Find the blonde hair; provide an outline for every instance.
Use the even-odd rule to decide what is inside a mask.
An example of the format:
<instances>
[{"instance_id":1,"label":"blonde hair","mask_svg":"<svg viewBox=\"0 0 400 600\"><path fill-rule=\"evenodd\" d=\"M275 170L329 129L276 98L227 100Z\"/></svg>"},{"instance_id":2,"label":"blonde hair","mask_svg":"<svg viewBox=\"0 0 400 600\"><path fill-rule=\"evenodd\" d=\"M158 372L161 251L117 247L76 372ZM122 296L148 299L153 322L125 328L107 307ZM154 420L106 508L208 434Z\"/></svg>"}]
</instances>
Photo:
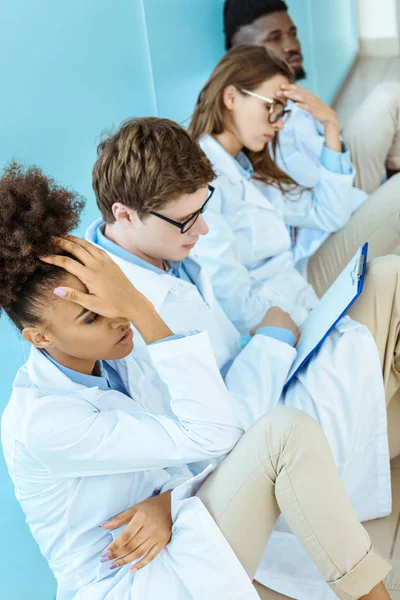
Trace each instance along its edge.
<instances>
[{"instance_id":1,"label":"blonde hair","mask_svg":"<svg viewBox=\"0 0 400 600\"><path fill-rule=\"evenodd\" d=\"M294 73L288 64L269 52L265 47L247 44L240 44L231 49L219 62L201 91L198 98L188 131L194 138L199 140L206 135L220 134L225 130L223 92L229 85L233 85L240 91L244 89L253 91L266 80L280 74L284 76L291 82L295 81ZM252 163L255 173L254 177L268 184L278 187L284 191L297 185L295 181L280 169L276 162L276 153L278 142L278 136L276 136L272 144L272 157L268 145L260 152L254 152L244 148L244 151Z\"/></svg>"}]
</instances>

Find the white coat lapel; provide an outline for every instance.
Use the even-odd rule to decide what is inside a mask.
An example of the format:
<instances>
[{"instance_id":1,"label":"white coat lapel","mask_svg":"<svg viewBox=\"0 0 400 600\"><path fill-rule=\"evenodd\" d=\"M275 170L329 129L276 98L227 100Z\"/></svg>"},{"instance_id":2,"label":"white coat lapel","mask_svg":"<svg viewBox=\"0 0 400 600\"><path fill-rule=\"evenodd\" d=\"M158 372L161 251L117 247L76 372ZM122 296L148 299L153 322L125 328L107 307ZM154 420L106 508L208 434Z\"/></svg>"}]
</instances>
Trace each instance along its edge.
<instances>
[{"instance_id":1,"label":"white coat lapel","mask_svg":"<svg viewBox=\"0 0 400 600\"><path fill-rule=\"evenodd\" d=\"M187 272L197 288L204 301L211 307L215 299L213 289L209 278L204 268L202 267L196 254L191 255L185 261L185 267Z\"/></svg>"},{"instance_id":2,"label":"white coat lapel","mask_svg":"<svg viewBox=\"0 0 400 600\"><path fill-rule=\"evenodd\" d=\"M251 180L249 181L243 177L235 160L212 136L207 136L201 140L200 144L206 154L212 163L214 168L218 174L227 176L226 177L241 186L243 190L243 200L256 205L262 208L274 211L274 207L269 201L256 187Z\"/></svg>"}]
</instances>

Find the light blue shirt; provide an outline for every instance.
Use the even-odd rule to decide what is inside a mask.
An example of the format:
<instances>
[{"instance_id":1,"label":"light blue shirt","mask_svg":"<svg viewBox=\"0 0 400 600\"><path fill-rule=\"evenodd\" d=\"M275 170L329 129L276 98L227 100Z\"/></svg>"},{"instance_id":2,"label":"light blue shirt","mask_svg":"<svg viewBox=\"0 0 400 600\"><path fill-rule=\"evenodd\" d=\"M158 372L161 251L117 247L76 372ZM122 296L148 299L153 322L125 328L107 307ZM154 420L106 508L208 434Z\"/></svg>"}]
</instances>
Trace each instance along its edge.
<instances>
[{"instance_id":1,"label":"light blue shirt","mask_svg":"<svg viewBox=\"0 0 400 600\"><path fill-rule=\"evenodd\" d=\"M110 390L114 390L130 396L124 385L120 376L116 370L107 363L100 361L96 362L99 368L100 374L99 376L93 375L88 375L71 369L63 365L50 356L47 352L43 351L41 352L62 372L75 383L82 385L88 388L95 387L105 391Z\"/></svg>"},{"instance_id":2,"label":"light blue shirt","mask_svg":"<svg viewBox=\"0 0 400 600\"><path fill-rule=\"evenodd\" d=\"M351 174L353 169L351 161L350 151L346 145L342 142L342 152L338 152L329 148L324 145L322 149L320 160L322 166L328 170L334 173L345 175Z\"/></svg>"}]
</instances>

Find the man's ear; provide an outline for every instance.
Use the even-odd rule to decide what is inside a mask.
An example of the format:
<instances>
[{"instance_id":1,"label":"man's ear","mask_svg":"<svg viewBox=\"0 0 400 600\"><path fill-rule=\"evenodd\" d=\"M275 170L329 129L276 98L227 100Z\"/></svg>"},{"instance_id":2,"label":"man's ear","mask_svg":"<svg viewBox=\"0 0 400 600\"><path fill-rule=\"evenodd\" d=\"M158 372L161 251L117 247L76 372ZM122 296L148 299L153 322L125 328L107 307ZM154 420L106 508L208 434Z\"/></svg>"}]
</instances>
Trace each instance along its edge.
<instances>
[{"instance_id":1,"label":"man's ear","mask_svg":"<svg viewBox=\"0 0 400 600\"><path fill-rule=\"evenodd\" d=\"M238 91L236 87L232 85L228 85L223 91L223 101L226 109L229 110L233 110L237 102L238 95Z\"/></svg>"},{"instance_id":2,"label":"man's ear","mask_svg":"<svg viewBox=\"0 0 400 600\"><path fill-rule=\"evenodd\" d=\"M25 340L29 343L38 348L44 349L48 348L52 346L52 341L46 336L47 335L35 327L27 327L23 329L22 334Z\"/></svg>"},{"instance_id":3,"label":"man's ear","mask_svg":"<svg viewBox=\"0 0 400 600\"><path fill-rule=\"evenodd\" d=\"M129 224L133 222L137 219L137 212L129 208L125 205L121 203L117 202L112 205L112 211L116 222L123 224Z\"/></svg>"}]
</instances>

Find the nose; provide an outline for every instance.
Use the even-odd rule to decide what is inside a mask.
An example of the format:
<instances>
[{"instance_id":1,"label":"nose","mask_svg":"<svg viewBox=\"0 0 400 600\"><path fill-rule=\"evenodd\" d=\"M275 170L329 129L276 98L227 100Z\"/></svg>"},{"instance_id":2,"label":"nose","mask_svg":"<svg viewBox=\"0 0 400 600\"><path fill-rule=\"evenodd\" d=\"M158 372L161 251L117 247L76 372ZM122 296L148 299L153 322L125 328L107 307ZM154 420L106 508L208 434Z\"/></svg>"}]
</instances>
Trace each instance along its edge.
<instances>
[{"instance_id":1,"label":"nose","mask_svg":"<svg viewBox=\"0 0 400 600\"><path fill-rule=\"evenodd\" d=\"M278 121L273 124L274 129L278 132L282 130L284 127L284 122L283 118L280 118Z\"/></svg>"},{"instance_id":2,"label":"nose","mask_svg":"<svg viewBox=\"0 0 400 600\"><path fill-rule=\"evenodd\" d=\"M205 235L207 234L209 230L208 226L205 221L203 216L201 215L200 214L194 226L195 231L192 233L196 233L198 235Z\"/></svg>"},{"instance_id":3,"label":"nose","mask_svg":"<svg viewBox=\"0 0 400 600\"><path fill-rule=\"evenodd\" d=\"M127 330L130 325L130 322L125 318L119 317L110 320L110 326L112 330L116 330L119 328L123 329L125 327Z\"/></svg>"},{"instance_id":4,"label":"nose","mask_svg":"<svg viewBox=\"0 0 400 600\"><path fill-rule=\"evenodd\" d=\"M285 52L299 52L300 50L300 45L299 41L297 37L293 37L289 35L284 39L284 43L283 45Z\"/></svg>"}]
</instances>

